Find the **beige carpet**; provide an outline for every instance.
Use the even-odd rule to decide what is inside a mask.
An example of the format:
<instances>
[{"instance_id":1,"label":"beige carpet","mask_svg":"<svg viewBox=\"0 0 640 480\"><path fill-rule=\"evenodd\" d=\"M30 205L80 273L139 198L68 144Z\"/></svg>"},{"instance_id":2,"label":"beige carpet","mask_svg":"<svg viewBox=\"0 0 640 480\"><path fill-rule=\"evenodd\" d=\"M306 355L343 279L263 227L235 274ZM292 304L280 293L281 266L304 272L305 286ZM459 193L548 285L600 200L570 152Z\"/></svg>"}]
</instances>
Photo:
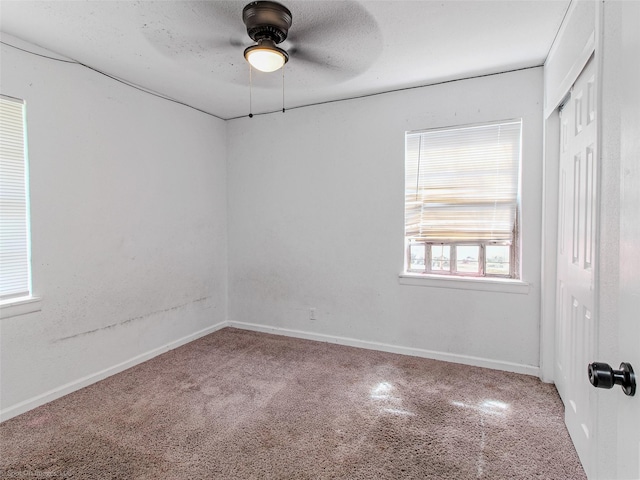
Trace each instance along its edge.
<instances>
[{"instance_id":1,"label":"beige carpet","mask_svg":"<svg viewBox=\"0 0 640 480\"><path fill-rule=\"evenodd\" d=\"M581 479L585 477L562 420L563 408L555 388L532 377L423 359L227 328L1 424L0 429L0 478L7 479L414 479Z\"/></svg>"}]
</instances>

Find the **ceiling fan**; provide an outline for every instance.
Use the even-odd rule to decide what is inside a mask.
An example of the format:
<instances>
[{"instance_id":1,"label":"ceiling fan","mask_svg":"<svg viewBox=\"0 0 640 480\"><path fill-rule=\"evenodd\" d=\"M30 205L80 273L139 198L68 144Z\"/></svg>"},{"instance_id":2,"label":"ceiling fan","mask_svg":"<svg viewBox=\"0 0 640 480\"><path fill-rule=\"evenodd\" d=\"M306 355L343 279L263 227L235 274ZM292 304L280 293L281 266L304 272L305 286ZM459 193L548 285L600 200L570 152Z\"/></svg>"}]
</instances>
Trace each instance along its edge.
<instances>
[{"instance_id":1,"label":"ceiling fan","mask_svg":"<svg viewBox=\"0 0 640 480\"><path fill-rule=\"evenodd\" d=\"M287 7L274 1L261 0L245 4L246 0L186 1L180 2L140 2L140 12L144 19L144 27L140 31L158 51L191 69L214 72L217 80L239 84L246 84L246 70L239 68L238 58L252 58L266 52L281 66L288 62L295 76L289 84L293 88L299 84L305 86L339 82L354 77L368 68L382 49L382 37L376 21L363 5L355 0L331 1L316 0L312 1L286 0Z\"/></svg>"}]
</instances>

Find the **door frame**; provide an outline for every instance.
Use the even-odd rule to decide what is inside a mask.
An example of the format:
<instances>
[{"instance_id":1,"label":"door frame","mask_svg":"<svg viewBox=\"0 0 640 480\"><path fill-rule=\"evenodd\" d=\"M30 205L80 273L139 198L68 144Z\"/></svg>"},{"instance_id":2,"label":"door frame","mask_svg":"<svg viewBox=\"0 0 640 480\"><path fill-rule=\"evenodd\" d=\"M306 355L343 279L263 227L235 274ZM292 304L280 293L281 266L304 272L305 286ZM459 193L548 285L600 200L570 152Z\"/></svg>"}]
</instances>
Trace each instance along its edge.
<instances>
[{"instance_id":1,"label":"door frame","mask_svg":"<svg viewBox=\"0 0 640 480\"><path fill-rule=\"evenodd\" d=\"M545 63L544 85L545 93L543 141L544 148L543 167L543 190L541 272L540 371L541 381L554 383L556 311L558 218L559 195L560 129L559 109L568 97L571 88L591 57L595 54L596 74L599 79L600 65L599 50L596 44L598 19L601 15L598 7L591 11L588 7L595 6L595 2L574 0L571 4ZM566 38L582 38L582 42L572 42L573 50L569 52L562 44Z\"/></svg>"},{"instance_id":2,"label":"door frame","mask_svg":"<svg viewBox=\"0 0 640 480\"><path fill-rule=\"evenodd\" d=\"M591 0L573 0L548 56L544 71L544 135L542 233L541 271L540 376L544 382L555 382L557 305L557 259L559 236L558 230L560 145L560 108L570 96L571 89L591 58L594 63L596 79L596 130L597 158L601 159L600 117L601 113L601 44L598 40L601 30L598 23L602 17L602 3ZM595 286L594 313L599 322L599 256L597 247L594 253L594 280ZM583 466L589 478L596 478L600 459L588 455L592 460ZM590 404L593 420L594 439L598 439L598 426L597 405ZM596 221L595 244L598 245L600 212L596 208ZM596 194L599 199L601 188L599 182L596 187ZM601 177L599 171L597 175L598 183ZM598 445L591 445L592 452Z\"/></svg>"}]
</instances>

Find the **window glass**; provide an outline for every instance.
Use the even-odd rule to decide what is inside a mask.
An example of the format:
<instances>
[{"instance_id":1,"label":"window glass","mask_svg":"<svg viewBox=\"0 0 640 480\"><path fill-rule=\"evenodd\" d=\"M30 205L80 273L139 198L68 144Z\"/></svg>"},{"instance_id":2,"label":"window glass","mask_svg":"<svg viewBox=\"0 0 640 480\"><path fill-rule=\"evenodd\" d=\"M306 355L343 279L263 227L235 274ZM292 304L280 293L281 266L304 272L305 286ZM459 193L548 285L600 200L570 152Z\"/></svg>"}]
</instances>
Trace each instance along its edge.
<instances>
[{"instance_id":1,"label":"window glass","mask_svg":"<svg viewBox=\"0 0 640 480\"><path fill-rule=\"evenodd\" d=\"M477 246L458 246L456 249L457 254L456 267L456 272L464 274L479 274L480 272L479 268L480 248L481 247Z\"/></svg>"},{"instance_id":2,"label":"window glass","mask_svg":"<svg viewBox=\"0 0 640 480\"><path fill-rule=\"evenodd\" d=\"M498 246L492 245L486 247L486 263L485 270L487 274L507 276L510 274L510 246Z\"/></svg>"},{"instance_id":3,"label":"window glass","mask_svg":"<svg viewBox=\"0 0 640 480\"><path fill-rule=\"evenodd\" d=\"M450 253L451 247L446 245L431 245L431 271L437 272L446 271L446 272L450 271Z\"/></svg>"},{"instance_id":4,"label":"window glass","mask_svg":"<svg viewBox=\"0 0 640 480\"><path fill-rule=\"evenodd\" d=\"M423 270L425 263L425 258L426 246L423 244L414 244L410 246L410 270Z\"/></svg>"}]
</instances>

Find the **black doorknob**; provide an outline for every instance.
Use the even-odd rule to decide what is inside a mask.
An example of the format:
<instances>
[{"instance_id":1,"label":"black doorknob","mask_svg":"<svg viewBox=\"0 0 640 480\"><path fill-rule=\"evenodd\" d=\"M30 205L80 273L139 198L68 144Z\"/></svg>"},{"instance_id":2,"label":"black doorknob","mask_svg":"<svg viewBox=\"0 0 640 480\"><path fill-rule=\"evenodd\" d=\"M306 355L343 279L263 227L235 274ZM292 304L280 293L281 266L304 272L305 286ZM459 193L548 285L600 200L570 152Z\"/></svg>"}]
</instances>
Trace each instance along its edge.
<instances>
[{"instance_id":1,"label":"black doorknob","mask_svg":"<svg viewBox=\"0 0 640 480\"><path fill-rule=\"evenodd\" d=\"M633 396L636 390L636 384L635 375L633 370L631 364L624 362L620 364L619 370L614 370L606 363L598 362L594 362L588 365L588 374L590 382L594 387L610 389L616 384L621 385L622 389L626 395Z\"/></svg>"}]
</instances>

